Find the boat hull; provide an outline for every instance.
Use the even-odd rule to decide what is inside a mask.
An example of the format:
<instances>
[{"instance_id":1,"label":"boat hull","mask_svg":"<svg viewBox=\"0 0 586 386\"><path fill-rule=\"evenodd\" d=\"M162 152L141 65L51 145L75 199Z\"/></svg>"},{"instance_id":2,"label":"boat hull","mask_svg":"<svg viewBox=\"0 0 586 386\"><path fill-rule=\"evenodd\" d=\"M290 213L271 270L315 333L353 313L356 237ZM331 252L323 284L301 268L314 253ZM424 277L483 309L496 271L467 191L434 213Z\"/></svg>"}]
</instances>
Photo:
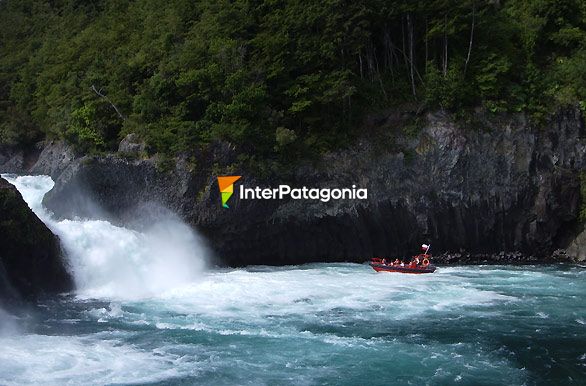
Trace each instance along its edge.
<instances>
[{"instance_id":1,"label":"boat hull","mask_svg":"<svg viewBox=\"0 0 586 386\"><path fill-rule=\"evenodd\" d=\"M375 271L380 272L393 272L413 274L417 274L432 273L436 271L436 266L430 265L424 268L422 267L417 267L411 268L407 266L402 267L400 266L394 266L375 263L370 263L370 265Z\"/></svg>"}]
</instances>

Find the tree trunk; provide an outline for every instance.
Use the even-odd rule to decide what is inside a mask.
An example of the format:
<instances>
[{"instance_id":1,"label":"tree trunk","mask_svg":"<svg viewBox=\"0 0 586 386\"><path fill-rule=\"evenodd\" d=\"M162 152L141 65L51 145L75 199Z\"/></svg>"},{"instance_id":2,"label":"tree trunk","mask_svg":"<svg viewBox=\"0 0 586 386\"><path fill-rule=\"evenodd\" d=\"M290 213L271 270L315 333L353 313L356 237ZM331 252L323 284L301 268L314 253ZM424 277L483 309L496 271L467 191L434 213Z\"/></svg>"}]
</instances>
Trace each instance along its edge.
<instances>
[{"instance_id":1,"label":"tree trunk","mask_svg":"<svg viewBox=\"0 0 586 386\"><path fill-rule=\"evenodd\" d=\"M429 54L428 47L428 21L426 16L425 23L425 74L427 74L428 70L428 52Z\"/></svg>"},{"instance_id":2,"label":"tree trunk","mask_svg":"<svg viewBox=\"0 0 586 386\"><path fill-rule=\"evenodd\" d=\"M391 40L390 35L389 28L385 25L384 39L383 37L384 43L384 50L385 56L384 68L389 70L391 74L391 78L394 84L394 71L393 66L394 46Z\"/></svg>"},{"instance_id":3,"label":"tree trunk","mask_svg":"<svg viewBox=\"0 0 586 386\"><path fill-rule=\"evenodd\" d=\"M366 58L368 69L370 80L372 82L374 82L376 72L374 58L374 49L372 43L369 43L368 47L367 48L367 53Z\"/></svg>"},{"instance_id":4,"label":"tree trunk","mask_svg":"<svg viewBox=\"0 0 586 386\"><path fill-rule=\"evenodd\" d=\"M388 98L388 97L384 87L380 73L378 60L376 55L376 51L374 51L374 58L376 66L376 71L379 83L380 86L385 99L386 101Z\"/></svg>"},{"instance_id":5,"label":"tree trunk","mask_svg":"<svg viewBox=\"0 0 586 386\"><path fill-rule=\"evenodd\" d=\"M361 53L361 51L359 51L358 57L359 55L360 72L360 78L363 79L363 63Z\"/></svg>"},{"instance_id":6,"label":"tree trunk","mask_svg":"<svg viewBox=\"0 0 586 386\"><path fill-rule=\"evenodd\" d=\"M467 69L469 62L471 54L472 44L473 46L473 40L475 25L475 4L474 0L473 0L472 5L472 22L470 36L468 50L466 59L465 63L464 74L464 78L466 75Z\"/></svg>"},{"instance_id":7,"label":"tree trunk","mask_svg":"<svg viewBox=\"0 0 586 386\"><path fill-rule=\"evenodd\" d=\"M404 22L404 17L402 14L401 19L401 25L402 45L402 51L404 59L405 64L405 68L408 68L408 59L406 53L405 31Z\"/></svg>"},{"instance_id":8,"label":"tree trunk","mask_svg":"<svg viewBox=\"0 0 586 386\"><path fill-rule=\"evenodd\" d=\"M447 76L448 62L448 47L447 26L447 13L444 17L444 29L443 60L443 76L445 77Z\"/></svg>"},{"instance_id":9,"label":"tree trunk","mask_svg":"<svg viewBox=\"0 0 586 386\"><path fill-rule=\"evenodd\" d=\"M409 38L409 50L410 72L410 77L413 96L416 97L415 79L414 74L414 35L412 18L410 14L407 14L407 19Z\"/></svg>"}]
</instances>

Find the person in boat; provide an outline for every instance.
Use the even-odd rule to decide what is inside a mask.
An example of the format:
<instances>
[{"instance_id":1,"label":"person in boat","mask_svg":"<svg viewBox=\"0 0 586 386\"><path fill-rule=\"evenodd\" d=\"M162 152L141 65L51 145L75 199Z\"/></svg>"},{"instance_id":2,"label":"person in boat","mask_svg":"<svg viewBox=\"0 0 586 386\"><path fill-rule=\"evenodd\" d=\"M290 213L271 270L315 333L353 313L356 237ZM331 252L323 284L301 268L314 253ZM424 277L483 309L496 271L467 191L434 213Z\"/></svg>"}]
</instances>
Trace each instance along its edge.
<instances>
[{"instance_id":1,"label":"person in boat","mask_svg":"<svg viewBox=\"0 0 586 386\"><path fill-rule=\"evenodd\" d=\"M414 268L418 266L420 262L418 256L414 256L411 261L409 265L410 268Z\"/></svg>"},{"instance_id":2,"label":"person in boat","mask_svg":"<svg viewBox=\"0 0 586 386\"><path fill-rule=\"evenodd\" d=\"M397 258L393 263L393 265L397 266L401 265L401 261Z\"/></svg>"},{"instance_id":3,"label":"person in boat","mask_svg":"<svg viewBox=\"0 0 586 386\"><path fill-rule=\"evenodd\" d=\"M383 265L387 265L387 261L385 257L384 259L383 257L382 262Z\"/></svg>"}]
</instances>

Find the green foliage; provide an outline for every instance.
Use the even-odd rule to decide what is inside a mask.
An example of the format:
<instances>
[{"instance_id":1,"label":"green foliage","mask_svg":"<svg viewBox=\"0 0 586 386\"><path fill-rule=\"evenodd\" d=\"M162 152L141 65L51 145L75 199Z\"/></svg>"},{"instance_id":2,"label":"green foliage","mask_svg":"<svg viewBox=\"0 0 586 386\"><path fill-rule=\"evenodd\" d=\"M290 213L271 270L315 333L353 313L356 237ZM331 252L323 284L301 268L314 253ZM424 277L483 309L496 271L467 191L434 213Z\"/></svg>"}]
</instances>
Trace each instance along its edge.
<instances>
[{"instance_id":1,"label":"green foliage","mask_svg":"<svg viewBox=\"0 0 586 386\"><path fill-rule=\"evenodd\" d=\"M25 145L29 145L40 139L41 134L37 128L27 115L22 113L20 110L10 105L5 111L0 111L0 144L15 145L21 144Z\"/></svg>"},{"instance_id":2,"label":"green foliage","mask_svg":"<svg viewBox=\"0 0 586 386\"><path fill-rule=\"evenodd\" d=\"M424 127L426 122L425 118L420 116L416 116L406 122L402 128L404 134L411 138L416 138L421 131L422 131Z\"/></svg>"},{"instance_id":3,"label":"green foliage","mask_svg":"<svg viewBox=\"0 0 586 386\"><path fill-rule=\"evenodd\" d=\"M430 69L426 75L426 86L425 93L427 104L434 106L439 106L445 109L453 110L464 107L471 101L470 97L467 92L467 83L463 77L463 73L459 67L455 65L451 65L444 76L432 63Z\"/></svg>"},{"instance_id":4,"label":"green foliage","mask_svg":"<svg viewBox=\"0 0 586 386\"><path fill-rule=\"evenodd\" d=\"M284 148L288 145L294 142L297 138L295 131L282 127L278 127L275 132L276 142L276 151Z\"/></svg>"},{"instance_id":5,"label":"green foliage","mask_svg":"<svg viewBox=\"0 0 586 386\"><path fill-rule=\"evenodd\" d=\"M157 160L155 166L158 171L168 173L170 172L175 168L176 164L175 159L170 157L163 153L162 153Z\"/></svg>"},{"instance_id":6,"label":"green foliage","mask_svg":"<svg viewBox=\"0 0 586 386\"><path fill-rule=\"evenodd\" d=\"M65 138L76 147L77 150L83 153L94 152L102 149L104 145L104 141L102 135L98 133L93 124L96 112L92 106L85 105L72 111L70 117L69 124L65 132Z\"/></svg>"},{"instance_id":7,"label":"green foliage","mask_svg":"<svg viewBox=\"0 0 586 386\"><path fill-rule=\"evenodd\" d=\"M567 104L586 103L586 4L579 0L526 0L499 2L487 0L428 0L417 2L393 0L352 1L338 0L252 0L230 1L226 0L62 1L8 0L0 2L0 144L26 144L47 136L65 138L84 152L112 150L126 133L137 133L146 141L148 151L169 158L180 152L191 152L217 139L231 143L246 161L269 173L274 161L311 156L351 143L367 116L377 110L406 105L462 111L482 105L492 112L524 111L540 122L551 110Z\"/></svg>"}]
</instances>

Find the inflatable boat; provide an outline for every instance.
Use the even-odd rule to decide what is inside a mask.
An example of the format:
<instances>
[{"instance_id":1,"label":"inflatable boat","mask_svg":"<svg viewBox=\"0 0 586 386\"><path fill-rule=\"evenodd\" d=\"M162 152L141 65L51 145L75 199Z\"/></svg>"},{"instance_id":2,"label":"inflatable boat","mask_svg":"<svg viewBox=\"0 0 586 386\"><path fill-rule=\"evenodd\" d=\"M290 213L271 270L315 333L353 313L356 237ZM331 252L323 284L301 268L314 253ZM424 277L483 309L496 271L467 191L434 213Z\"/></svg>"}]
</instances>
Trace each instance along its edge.
<instances>
[{"instance_id":1,"label":"inflatable boat","mask_svg":"<svg viewBox=\"0 0 586 386\"><path fill-rule=\"evenodd\" d=\"M384 259L377 258L373 258L370 263L370 265L375 271L380 272L392 272L407 273L416 274L431 273L435 272L436 268L434 265L430 264L425 267L420 265L416 266L411 265L407 265L383 264L382 261Z\"/></svg>"},{"instance_id":2,"label":"inflatable boat","mask_svg":"<svg viewBox=\"0 0 586 386\"><path fill-rule=\"evenodd\" d=\"M436 267L430 263L431 259L431 254L429 254L430 245L424 244L421 247L423 253L412 257L410 263L406 264L399 260L398 259L393 262L387 262L387 260L383 258L372 258L370 264L371 267L377 272L392 272L416 274L433 273L436 271Z\"/></svg>"}]
</instances>

